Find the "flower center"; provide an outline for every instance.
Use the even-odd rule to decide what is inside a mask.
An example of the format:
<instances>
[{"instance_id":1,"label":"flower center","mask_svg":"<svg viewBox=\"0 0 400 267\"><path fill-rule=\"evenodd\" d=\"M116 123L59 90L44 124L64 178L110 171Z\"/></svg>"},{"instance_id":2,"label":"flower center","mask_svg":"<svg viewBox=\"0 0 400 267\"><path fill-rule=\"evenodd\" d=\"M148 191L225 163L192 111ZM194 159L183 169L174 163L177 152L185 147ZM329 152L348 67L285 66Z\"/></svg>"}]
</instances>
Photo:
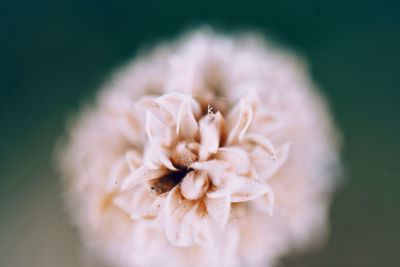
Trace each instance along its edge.
<instances>
[{"instance_id":1,"label":"flower center","mask_svg":"<svg viewBox=\"0 0 400 267\"><path fill-rule=\"evenodd\" d=\"M151 190L158 195L171 191L175 186L182 182L185 176L193 170L188 167L193 163L198 160L198 148L199 144L193 140L186 140L178 142L173 151L171 155L171 161L178 170L169 172L168 174L158 178L152 179L149 183Z\"/></svg>"},{"instance_id":2,"label":"flower center","mask_svg":"<svg viewBox=\"0 0 400 267\"><path fill-rule=\"evenodd\" d=\"M158 178L149 181L149 185L151 190L156 194L159 195L170 191L183 180L183 178L191 171L187 169L183 169L177 171L168 173L168 174Z\"/></svg>"},{"instance_id":3,"label":"flower center","mask_svg":"<svg viewBox=\"0 0 400 267\"><path fill-rule=\"evenodd\" d=\"M178 143L175 147L173 151L172 150L171 160L174 166L179 169L186 169L193 163L198 160L198 152L199 146L198 142L185 140Z\"/></svg>"}]
</instances>

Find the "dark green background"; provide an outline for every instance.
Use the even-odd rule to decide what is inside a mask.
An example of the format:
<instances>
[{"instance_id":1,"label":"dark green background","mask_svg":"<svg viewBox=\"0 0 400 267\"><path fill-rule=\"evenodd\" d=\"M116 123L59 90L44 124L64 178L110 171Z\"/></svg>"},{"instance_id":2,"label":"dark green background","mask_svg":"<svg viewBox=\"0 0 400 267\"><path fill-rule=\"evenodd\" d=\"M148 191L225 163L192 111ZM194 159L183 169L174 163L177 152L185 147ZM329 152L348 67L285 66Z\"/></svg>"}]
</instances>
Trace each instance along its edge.
<instances>
[{"instance_id":1,"label":"dark green background","mask_svg":"<svg viewBox=\"0 0 400 267\"><path fill-rule=\"evenodd\" d=\"M400 118L400 6L394 1L330 1L248 1L147 1L137 2L56 0L19 1L0 1L0 267L18 266L25 267L81 266L77 234L67 223L60 198L59 181L55 174L52 160L55 141L64 131L65 119L81 105L82 101L90 99L112 70L135 55L139 48L166 38L174 37L191 27L210 23L228 31L247 28L260 30L300 52L308 58L314 78L330 101L333 113L344 137L343 161L346 169L346 179L340 191L336 194L331 212L332 232L330 242L321 250L291 257L283 261L284 266L326 267L333 266L400 266L400 193Z\"/></svg>"}]
</instances>

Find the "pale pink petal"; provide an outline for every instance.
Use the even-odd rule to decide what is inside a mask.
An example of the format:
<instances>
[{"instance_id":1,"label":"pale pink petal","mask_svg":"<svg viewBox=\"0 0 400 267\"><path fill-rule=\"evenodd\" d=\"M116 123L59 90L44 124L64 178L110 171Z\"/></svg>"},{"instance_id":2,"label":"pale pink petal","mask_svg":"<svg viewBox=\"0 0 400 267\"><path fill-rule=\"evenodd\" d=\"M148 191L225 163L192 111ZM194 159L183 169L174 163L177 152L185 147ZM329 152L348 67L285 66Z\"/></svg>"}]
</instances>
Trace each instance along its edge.
<instances>
[{"instance_id":1,"label":"pale pink petal","mask_svg":"<svg viewBox=\"0 0 400 267\"><path fill-rule=\"evenodd\" d=\"M198 124L195 117L194 116L191 105L189 101L185 101L181 106L178 117L176 129L177 134L182 138L194 138L198 132Z\"/></svg>"},{"instance_id":2,"label":"pale pink petal","mask_svg":"<svg viewBox=\"0 0 400 267\"><path fill-rule=\"evenodd\" d=\"M215 114L206 116L200 120L199 124L200 126L200 133L201 143L199 155L199 160L206 160L211 153L216 153L220 144L221 135L223 123L224 123L223 118L220 112L218 112Z\"/></svg>"},{"instance_id":3,"label":"pale pink petal","mask_svg":"<svg viewBox=\"0 0 400 267\"><path fill-rule=\"evenodd\" d=\"M276 172L282 167L288 158L290 149L290 145L291 144L287 143L277 148L275 156L271 156L263 153L259 151L259 153L256 149L251 157L253 158L253 163L257 170L259 177L263 182L273 177Z\"/></svg>"},{"instance_id":4,"label":"pale pink petal","mask_svg":"<svg viewBox=\"0 0 400 267\"><path fill-rule=\"evenodd\" d=\"M244 136L244 141L246 141L252 143L261 147L267 151L269 153L273 155L277 154L273 145L270 140L266 137L262 135L256 134L246 134L245 138Z\"/></svg>"},{"instance_id":5,"label":"pale pink petal","mask_svg":"<svg viewBox=\"0 0 400 267\"><path fill-rule=\"evenodd\" d=\"M256 208L261 211L266 212L271 216L273 215L275 202L275 196L274 192L270 186L268 184L267 186L268 190L266 194L265 194L259 198L255 199L253 205L255 205Z\"/></svg>"},{"instance_id":6,"label":"pale pink petal","mask_svg":"<svg viewBox=\"0 0 400 267\"><path fill-rule=\"evenodd\" d=\"M188 97L179 93L168 93L164 95L160 97L159 97L155 100L158 105L164 110L170 113L170 115L174 118L178 117L179 111L179 110L183 101L183 100Z\"/></svg>"},{"instance_id":7,"label":"pale pink petal","mask_svg":"<svg viewBox=\"0 0 400 267\"><path fill-rule=\"evenodd\" d=\"M194 200L198 199L202 196L203 196L207 189L208 189L209 183L207 173L202 171L191 171L184 177L182 182L181 185L181 190L182 194L186 199L190 200Z\"/></svg>"},{"instance_id":8,"label":"pale pink petal","mask_svg":"<svg viewBox=\"0 0 400 267\"><path fill-rule=\"evenodd\" d=\"M255 180L251 180L246 182L232 194L231 199L232 203L249 201L257 198L263 195L269 191L269 187L264 183Z\"/></svg>"},{"instance_id":9,"label":"pale pink petal","mask_svg":"<svg viewBox=\"0 0 400 267\"><path fill-rule=\"evenodd\" d=\"M211 234L208 227L206 219L200 217L197 211L198 210L199 202L189 201L182 198L179 186L175 186L169 193L166 199L164 211L165 219L165 229L168 240L174 245L180 247L186 247L190 246L194 243L201 244L209 244L211 239Z\"/></svg>"},{"instance_id":10,"label":"pale pink petal","mask_svg":"<svg viewBox=\"0 0 400 267\"><path fill-rule=\"evenodd\" d=\"M233 174L231 174L229 178L229 182L223 186L218 188L214 191L207 193L208 198L218 198L223 197L230 196L232 202L243 202L252 200L268 192L268 188L263 182L251 179Z\"/></svg>"},{"instance_id":11,"label":"pale pink petal","mask_svg":"<svg viewBox=\"0 0 400 267\"><path fill-rule=\"evenodd\" d=\"M108 176L107 189L108 192L111 192L115 190L118 186L118 185L123 179L126 175L128 171L127 163L125 159L125 158L122 157L116 161L112 166Z\"/></svg>"},{"instance_id":12,"label":"pale pink petal","mask_svg":"<svg viewBox=\"0 0 400 267\"><path fill-rule=\"evenodd\" d=\"M183 102L189 102L193 112L195 116L199 115L201 110L200 105L193 98L188 96L188 95L176 92L170 92L156 99L155 102L163 109L169 112L169 113L173 118L177 118L179 114L180 108Z\"/></svg>"},{"instance_id":13,"label":"pale pink petal","mask_svg":"<svg viewBox=\"0 0 400 267\"><path fill-rule=\"evenodd\" d=\"M139 99L139 100L135 102L134 106L139 110L143 110L142 109L151 111L155 112L154 111L159 108L159 106L156 102L157 97L153 96L144 96Z\"/></svg>"},{"instance_id":14,"label":"pale pink petal","mask_svg":"<svg viewBox=\"0 0 400 267\"><path fill-rule=\"evenodd\" d=\"M204 202L207 208L207 211L210 218L211 219L217 222L218 225L222 228L224 228L228 221L230 213L231 205L231 203L230 196L224 196L226 197L214 198L205 197Z\"/></svg>"},{"instance_id":15,"label":"pale pink petal","mask_svg":"<svg viewBox=\"0 0 400 267\"><path fill-rule=\"evenodd\" d=\"M175 186L170 192L166 200L165 207L165 229L167 238L171 244L180 247L186 247L192 245L194 241L194 236L191 230L188 225L193 217L198 206L193 205L191 201L183 200L180 194L179 190L179 186ZM188 216L186 220L184 220L186 216Z\"/></svg>"},{"instance_id":16,"label":"pale pink petal","mask_svg":"<svg viewBox=\"0 0 400 267\"><path fill-rule=\"evenodd\" d=\"M176 185L168 194L166 200L166 204L165 209L166 213L171 214L172 214L179 205L181 203L182 199L179 185Z\"/></svg>"},{"instance_id":17,"label":"pale pink petal","mask_svg":"<svg viewBox=\"0 0 400 267\"><path fill-rule=\"evenodd\" d=\"M250 163L248 153L243 149L239 147L236 147L232 146L230 147L223 147L218 149L217 159L227 161L236 173L241 174L245 174L249 172L250 168Z\"/></svg>"},{"instance_id":18,"label":"pale pink petal","mask_svg":"<svg viewBox=\"0 0 400 267\"><path fill-rule=\"evenodd\" d=\"M135 137L140 133L140 129L135 125L139 124L139 123L134 116L130 116L129 118L116 118L115 121L115 126L123 136L133 144L137 144L139 142L138 141Z\"/></svg>"},{"instance_id":19,"label":"pale pink petal","mask_svg":"<svg viewBox=\"0 0 400 267\"><path fill-rule=\"evenodd\" d=\"M208 160L210 161L200 162L196 162L190 165L190 169L191 168L195 170L201 170L207 172L212 181L213 185L220 185L226 176L227 169L229 168L229 164L227 162L219 160Z\"/></svg>"},{"instance_id":20,"label":"pale pink petal","mask_svg":"<svg viewBox=\"0 0 400 267\"><path fill-rule=\"evenodd\" d=\"M181 202L182 200L179 186L177 185L169 192L167 196L164 210L166 218L171 217Z\"/></svg>"},{"instance_id":21,"label":"pale pink petal","mask_svg":"<svg viewBox=\"0 0 400 267\"><path fill-rule=\"evenodd\" d=\"M256 117L254 119L254 123L253 123L251 128L257 129L260 133L261 132L268 134L272 134L276 132L277 130L282 129L284 125L283 120L283 116L279 113L268 110L263 109L258 112Z\"/></svg>"},{"instance_id":22,"label":"pale pink petal","mask_svg":"<svg viewBox=\"0 0 400 267\"><path fill-rule=\"evenodd\" d=\"M181 236L180 243L181 241L181 246L191 246L196 240L196 236L197 238L201 229L200 219L196 211L197 211L199 203L198 202L196 203L190 203L191 208L187 211L182 220L181 225ZM174 215L178 213L178 215L181 211L177 210ZM185 209L182 209L183 214L185 211Z\"/></svg>"},{"instance_id":23,"label":"pale pink petal","mask_svg":"<svg viewBox=\"0 0 400 267\"><path fill-rule=\"evenodd\" d=\"M149 208L155 200L154 196L150 195L148 191L144 189L144 186L138 186L140 187L133 188L122 193L117 196L113 199L113 203L131 216L132 219L139 219L143 217L147 212Z\"/></svg>"},{"instance_id":24,"label":"pale pink petal","mask_svg":"<svg viewBox=\"0 0 400 267\"><path fill-rule=\"evenodd\" d=\"M126 178L122 184L121 189L121 191L124 191L137 185L149 180L160 177L168 173L168 171L164 169L150 169L145 166L141 166L132 173Z\"/></svg>"},{"instance_id":25,"label":"pale pink petal","mask_svg":"<svg viewBox=\"0 0 400 267\"><path fill-rule=\"evenodd\" d=\"M212 233L210 225L210 221L209 218L207 218L199 217L197 221L198 224L200 228L195 237L195 243L200 245L201 246L207 246L209 247L213 245L213 240Z\"/></svg>"},{"instance_id":26,"label":"pale pink petal","mask_svg":"<svg viewBox=\"0 0 400 267\"><path fill-rule=\"evenodd\" d=\"M143 111L152 113L153 115L165 124L167 125L174 124L175 120L174 121L174 116L165 110L158 102L159 97L150 96L146 97L146 96L141 98L137 103L136 101L135 107L137 111L139 114Z\"/></svg>"},{"instance_id":27,"label":"pale pink petal","mask_svg":"<svg viewBox=\"0 0 400 267\"><path fill-rule=\"evenodd\" d=\"M171 128L166 124L158 118L151 112L147 110L146 115L146 126L145 124L146 132L150 142L155 144L159 144L165 146L169 146L172 141L172 135Z\"/></svg>"},{"instance_id":28,"label":"pale pink petal","mask_svg":"<svg viewBox=\"0 0 400 267\"><path fill-rule=\"evenodd\" d=\"M177 170L173 165L170 159L169 155L169 151L162 147L156 144L150 144L150 145L146 147L146 150L144 158L144 162L146 166L150 169L157 169L163 166L170 170L175 171Z\"/></svg>"},{"instance_id":29,"label":"pale pink petal","mask_svg":"<svg viewBox=\"0 0 400 267\"><path fill-rule=\"evenodd\" d=\"M242 141L246 132L250 125L252 121L253 115L253 111L251 105L242 100L239 104L240 106L240 112L236 124L230 131L227 142L228 145L238 142ZM230 117L234 116L235 115L231 115Z\"/></svg>"},{"instance_id":30,"label":"pale pink petal","mask_svg":"<svg viewBox=\"0 0 400 267\"><path fill-rule=\"evenodd\" d=\"M136 150L128 150L125 155L125 159L128 165L130 171L134 171L135 170L142 164L142 160L140 155L139 154Z\"/></svg>"},{"instance_id":31,"label":"pale pink petal","mask_svg":"<svg viewBox=\"0 0 400 267\"><path fill-rule=\"evenodd\" d=\"M133 144L137 144L138 140L135 137L140 133L141 129L140 121L134 109L134 102L123 94L118 93L116 94L109 94L106 101L105 106L107 113L110 117L113 122L113 127L117 128L121 134ZM109 122L105 124L110 125Z\"/></svg>"},{"instance_id":32,"label":"pale pink petal","mask_svg":"<svg viewBox=\"0 0 400 267\"><path fill-rule=\"evenodd\" d=\"M159 215L163 205L166 199L168 193L164 193L156 197L156 198L147 208L143 214L142 212L142 218L147 219L153 219L157 217Z\"/></svg>"}]
</instances>

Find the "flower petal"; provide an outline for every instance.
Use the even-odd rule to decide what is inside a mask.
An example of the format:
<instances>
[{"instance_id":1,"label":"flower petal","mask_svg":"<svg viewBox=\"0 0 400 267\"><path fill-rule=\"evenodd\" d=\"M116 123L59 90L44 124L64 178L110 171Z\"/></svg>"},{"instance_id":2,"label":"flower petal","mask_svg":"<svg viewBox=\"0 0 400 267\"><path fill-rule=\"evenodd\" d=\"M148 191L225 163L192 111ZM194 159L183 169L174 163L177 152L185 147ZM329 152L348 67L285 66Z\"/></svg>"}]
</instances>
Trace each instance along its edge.
<instances>
[{"instance_id":1,"label":"flower petal","mask_svg":"<svg viewBox=\"0 0 400 267\"><path fill-rule=\"evenodd\" d=\"M230 196L232 203L237 202L244 202L252 200L265 194L268 190L267 186L262 182L257 180L249 179L248 177L244 177L233 174L231 174L229 178L229 183L227 183L222 187L218 188L214 191L207 193L207 197L212 198L218 198L223 197Z\"/></svg>"},{"instance_id":2,"label":"flower petal","mask_svg":"<svg viewBox=\"0 0 400 267\"><path fill-rule=\"evenodd\" d=\"M131 189L119 194L113 199L113 203L121 209L129 214L131 218L136 220L142 218L149 212L149 208L151 207L153 202L156 200L143 186L139 186Z\"/></svg>"},{"instance_id":3,"label":"flower petal","mask_svg":"<svg viewBox=\"0 0 400 267\"><path fill-rule=\"evenodd\" d=\"M186 168L188 167L194 162L198 160L197 152L198 150L196 143L190 143L183 141L185 142L178 142L173 150L171 154L171 159L174 165L182 168Z\"/></svg>"},{"instance_id":4,"label":"flower petal","mask_svg":"<svg viewBox=\"0 0 400 267\"><path fill-rule=\"evenodd\" d=\"M245 174L249 172L250 168L250 164L249 157L246 151L239 147L235 147L231 146L233 147L223 147L218 149L217 159L227 161L230 165L235 171L236 173L241 174Z\"/></svg>"},{"instance_id":5,"label":"flower petal","mask_svg":"<svg viewBox=\"0 0 400 267\"><path fill-rule=\"evenodd\" d=\"M169 192L167 197L166 200L164 212L165 212L166 218L171 217L181 202L181 197L179 189L179 186L177 185Z\"/></svg>"},{"instance_id":6,"label":"flower petal","mask_svg":"<svg viewBox=\"0 0 400 267\"><path fill-rule=\"evenodd\" d=\"M141 157L140 157L139 153L135 150L130 150L126 152L125 157L125 161L127 162L129 169L131 172L137 169L142 163Z\"/></svg>"},{"instance_id":7,"label":"flower petal","mask_svg":"<svg viewBox=\"0 0 400 267\"><path fill-rule=\"evenodd\" d=\"M139 99L139 100L135 102L134 106L138 109L140 110L144 109L145 110L154 111L159 108L159 106L156 102L155 100L158 99L154 96L144 96Z\"/></svg>"},{"instance_id":8,"label":"flower petal","mask_svg":"<svg viewBox=\"0 0 400 267\"><path fill-rule=\"evenodd\" d=\"M261 109L257 114L254 119L254 121L253 125L256 126L258 131L269 135L274 134L277 130L282 129L284 125L283 120L284 120L283 115L277 112L272 112L271 110Z\"/></svg>"},{"instance_id":9,"label":"flower petal","mask_svg":"<svg viewBox=\"0 0 400 267\"><path fill-rule=\"evenodd\" d=\"M142 214L142 218L145 219L153 219L157 217L160 213L162 206L164 203L166 199L167 195L167 193L166 193L159 195L151 204L151 205L147 207L146 211Z\"/></svg>"},{"instance_id":10,"label":"flower petal","mask_svg":"<svg viewBox=\"0 0 400 267\"><path fill-rule=\"evenodd\" d=\"M174 118L177 118L179 114L182 103L186 101L190 103L192 109L195 116L199 115L201 111L200 105L191 97L185 94L180 93L176 92L171 92L157 98L155 101L162 109L168 111L170 115Z\"/></svg>"},{"instance_id":11,"label":"flower petal","mask_svg":"<svg viewBox=\"0 0 400 267\"><path fill-rule=\"evenodd\" d=\"M118 185L126 176L129 170L127 166L128 165L124 157L122 157L116 161L111 167L108 177L107 186L107 191L110 192L114 191L118 186Z\"/></svg>"},{"instance_id":12,"label":"flower petal","mask_svg":"<svg viewBox=\"0 0 400 267\"><path fill-rule=\"evenodd\" d=\"M252 121L253 115L253 111L251 105L247 103L243 100L241 100L239 104L240 106L240 111L238 119L235 126L232 128L228 136L227 142L228 146L234 143L242 141L244 136ZM229 116L235 118L234 110L238 108L233 108L233 113Z\"/></svg>"},{"instance_id":13,"label":"flower petal","mask_svg":"<svg viewBox=\"0 0 400 267\"><path fill-rule=\"evenodd\" d=\"M126 178L122 184L121 189L121 191L124 191L135 186L148 180L160 177L168 173L168 171L164 169L150 169L147 167L143 165L137 169Z\"/></svg>"},{"instance_id":14,"label":"flower petal","mask_svg":"<svg viewBox=\"0 0 400 267\"><path fill-rule=\"evenodd\" d=\"M182 194L186 199L190 200L194 200L198 199L203 196L206 191L208 188L209 183L207 175L207 173L202 171L190 171L183 179L181 185L181 190Z\"/></svg>"},{"instance_id":15,"label":"flower petal","mask_svg":"<svg viewBox=\"0 0 400 267\"><path fill-rule=\"evenodd\" d=\"M210 161L200 162L196 162L190 165L190 168L196 170L201 170L207 172L212 181L213 185L218 186L216 185L220 185L223 181L227 174L227 169L229 168L229 164L227 162L219 160L208 160Z\"/></svg>"},{"instance_id":16,"label":"flower petal","mask_svg":"<svg viewBox=\"0 0 400 267\"><path fill-rule=\"evenodd\" d=\"M186 101L182 103L178 116L176 128L176 132L180 137L185 138L194 138L198 132L198 124L194 116L191 105L189 101Z\"/></svg>"},{"instance_id":17,"label":"flower petal","mask_svg":"<svg viewBox=\"0 0 400 267\"><path fill-rule=\"evenodd\" d=\"M220 144L221 136L223 129L223 125L224 123L223 118L220 112L218 112L215 114L206 116L201 119L199 123L200 125L200 131L201 145L199 155L200 160L206 160L211 153L216 153Z\"/></svg>"},{"instance_id":18,"label":"flower petal","mask_svg":"<svg viewBox=\"0 0 400 267\"><path fill-rule=\"evenodd\" d=\"M210 224L210 220L207 218L199 217L198 221L197 222L199 226L199 231L197 231L197 233L195 237L195 243L200 245L203 246L208 246L208 247L212 246L213 242L213 238L211 229Z\"/></svg>"},{"instance_id":19,"label":"flower petal","mask_svg":"<svg viewBox=\"0 0 400 267\"><path fill-rule=\"evenodd\" d=\"M121 134L133 144L137 144L138 142L137 138L134 137L140 134L141 126L140 121L138 116L134 109L134 104L131 99L122 93L115 93L108 92L107 94L102 96L105 103L105 110L108 118L112 120L111 125L115 126Z\"/></svg>"},{"instance_id":20,"label":"flower petal","mask_svg":"<svg viewBox=\"0 0 400 267\"><path fill-rule=\"evenodd\" d=\"M269 153L273 155L277 154L273 145L270 140L266 137L262 135L256 134L247 134L244 139L244 140L255 144L256 145L258 145L264 149Z\"/></svg>"},{"instance_id":21,"label":"flower petal","mask_svg":"<svg viewBox=\"0 0 400 267\"><path fill-rule=\"evenodd\" d=\"M265 184L259 181L253 180L250 182L246 182L238 189L232 194L231 199L232 203L239 202L244 202L252 200L257 198L263 195L269 191L269 187Z\"/></svg>"},{"instance_id":22,"label":"flower petal","mask_svg":"<svg viewBox=\"0 0 400 267\"><path fill-rule=\"evenodd\" d=\"M255 167L256 167L259 178L263 181L270 179L284 164L288 158L289 153L290 149L290 143L286 143L278 148L277 147L276 154L273 156L269 155L257 149L250 153L250 156Z\"/></svg>"},{"instance_id":23,"label":"flower petal","mask_svg":"<svg viewBox=\"0 0 400 267\"><path fill-rule=\"evenodd\" d=\"M196 211L198 207L199 203L198 202L194 204L193 203L189 204L192 206L190 210L186 212L186 213L183 218L181 225L181 229L182 237L181 241L183 246L190 246L195 242L199 232L201 231L200 219ZM175 212L178 213L178 211ZM175 213L174 216L176 216Z\"/></svg>"},{"instance_id":24,"label":"flower petal","mask_svg":"<svg viewBox=\"0 0 400 267\"><path fill-rule=\"evenodd\" d=\"M222 228L224 228L228 221L230 213L231 205L231 201L229 196L225 196L227 197L213 198L205 197L204 200L207 210L209 216L212 220L216 221L218 225Z\"/></svg>"},{"instance_id":25,"label":"flower petal","mask_svg":"<svg viewBox=\"0 0 400 267\"><path fill-rule=\"evenodd\" d=\"M168 151L164 148L156 144L150 144L150 145L146 147L144 158L144 162L146 166L150 169L156 169L160 168L164 166L170 170L175 171L177 170L174 166L169 157L169 155Z\"/></svg>"},{"instance_id":26,"label":"flower petal","mask_svg":"<svg viewBox=\"0 0 400 267\"><path fill-rule=\"evenodd\" d=\"M158 118L151 112L147 110L146 115L146 124L145 126L147 135L151 143L167 146L171 144L172 140L172 132L169 126L162 121Z\"/></svg>"},{"instance_id":27,"label":"flower petal","mask_svg":"<svg viewBox=\"0 0 400 267\"><path fill-rule=\"evenodd\" d=\"M273 215L275 202L275 196L274 192L270 186L268 185L266 185L268 189L268 191L261 197L255 200L254 203L253 203L258 210L266 212L271 216Z\"/></svg>"},{"instance_id":28,"label":"flower petal","mask_svg":"<svg viewBox=\"0 0 400 267\"><path fill-rule=\"evenodd\" d=\"M172 245L180 247L187 247L193 244L195 239L195 229L193 228L196 224L196 215L197 205L193 205L192 201L182 199L179 190L179 186L175 186L170 192L166 200L165 209L165 229L167 238Z\"/></svg>"}]
</instances>

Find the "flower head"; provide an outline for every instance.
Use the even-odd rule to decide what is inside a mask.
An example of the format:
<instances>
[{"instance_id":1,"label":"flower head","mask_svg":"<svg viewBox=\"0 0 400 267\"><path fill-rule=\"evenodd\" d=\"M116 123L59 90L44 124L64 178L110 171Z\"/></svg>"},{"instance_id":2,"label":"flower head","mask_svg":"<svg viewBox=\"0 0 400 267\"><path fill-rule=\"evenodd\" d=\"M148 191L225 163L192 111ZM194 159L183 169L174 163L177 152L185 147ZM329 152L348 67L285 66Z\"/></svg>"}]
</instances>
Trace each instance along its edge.
<instances>
[{"instance_id":1,"label":"flower head","mask_svg":"<svg viewBox=\"0 0 400 267\"><path fill-rule=\"evenodd\" d=\"M149 56L136 61L119 73L113 81L101 91L96 106L83 112L71 130L69 140L61 154L60 167L66 183L66 200L75 223L80 228L86 246L114 265L123 267L142 266L270 266L282 255L293 248L302 248L323 235L326 224L326 212L335 177L331 167L337 167L337 149L333 138L331 122L322 100L314 90L300 61L291 54L279 50L255 37L230 37L217 35L208 31L200 31L173 45L162 46Z\"/></svg>"},{"instance_id":2,"label":"flower head","mask_svg":"<svg viewBox=\"0 0 400 267\"><path fill-rule=\"evenodd\" d=\"M240 101L229 110L213 111L212 104L182 93L168 93L162 96L142 99L137 105L146 111L145 127L146 135L143 159L132 159L128 151L127 164L139 163L124 179L120 189L121 195L115 198L115 203L134 218L152 218L162 215L168 240L175 246L189 246L194 243L201 244L209 242L210 232L214 224L224 228L229 218L232 203L241 203L260 198L260 201L265 202L265 210L272 215L274 200L273 191L267 180L282 166L288 155L288 143L276 148L267 137L250 131L249 127L256 119L266 115L256 103L257 99L256 95L249 95ZM142 195L140 199L131 196Z\"/></svg>"}]
</instances>

